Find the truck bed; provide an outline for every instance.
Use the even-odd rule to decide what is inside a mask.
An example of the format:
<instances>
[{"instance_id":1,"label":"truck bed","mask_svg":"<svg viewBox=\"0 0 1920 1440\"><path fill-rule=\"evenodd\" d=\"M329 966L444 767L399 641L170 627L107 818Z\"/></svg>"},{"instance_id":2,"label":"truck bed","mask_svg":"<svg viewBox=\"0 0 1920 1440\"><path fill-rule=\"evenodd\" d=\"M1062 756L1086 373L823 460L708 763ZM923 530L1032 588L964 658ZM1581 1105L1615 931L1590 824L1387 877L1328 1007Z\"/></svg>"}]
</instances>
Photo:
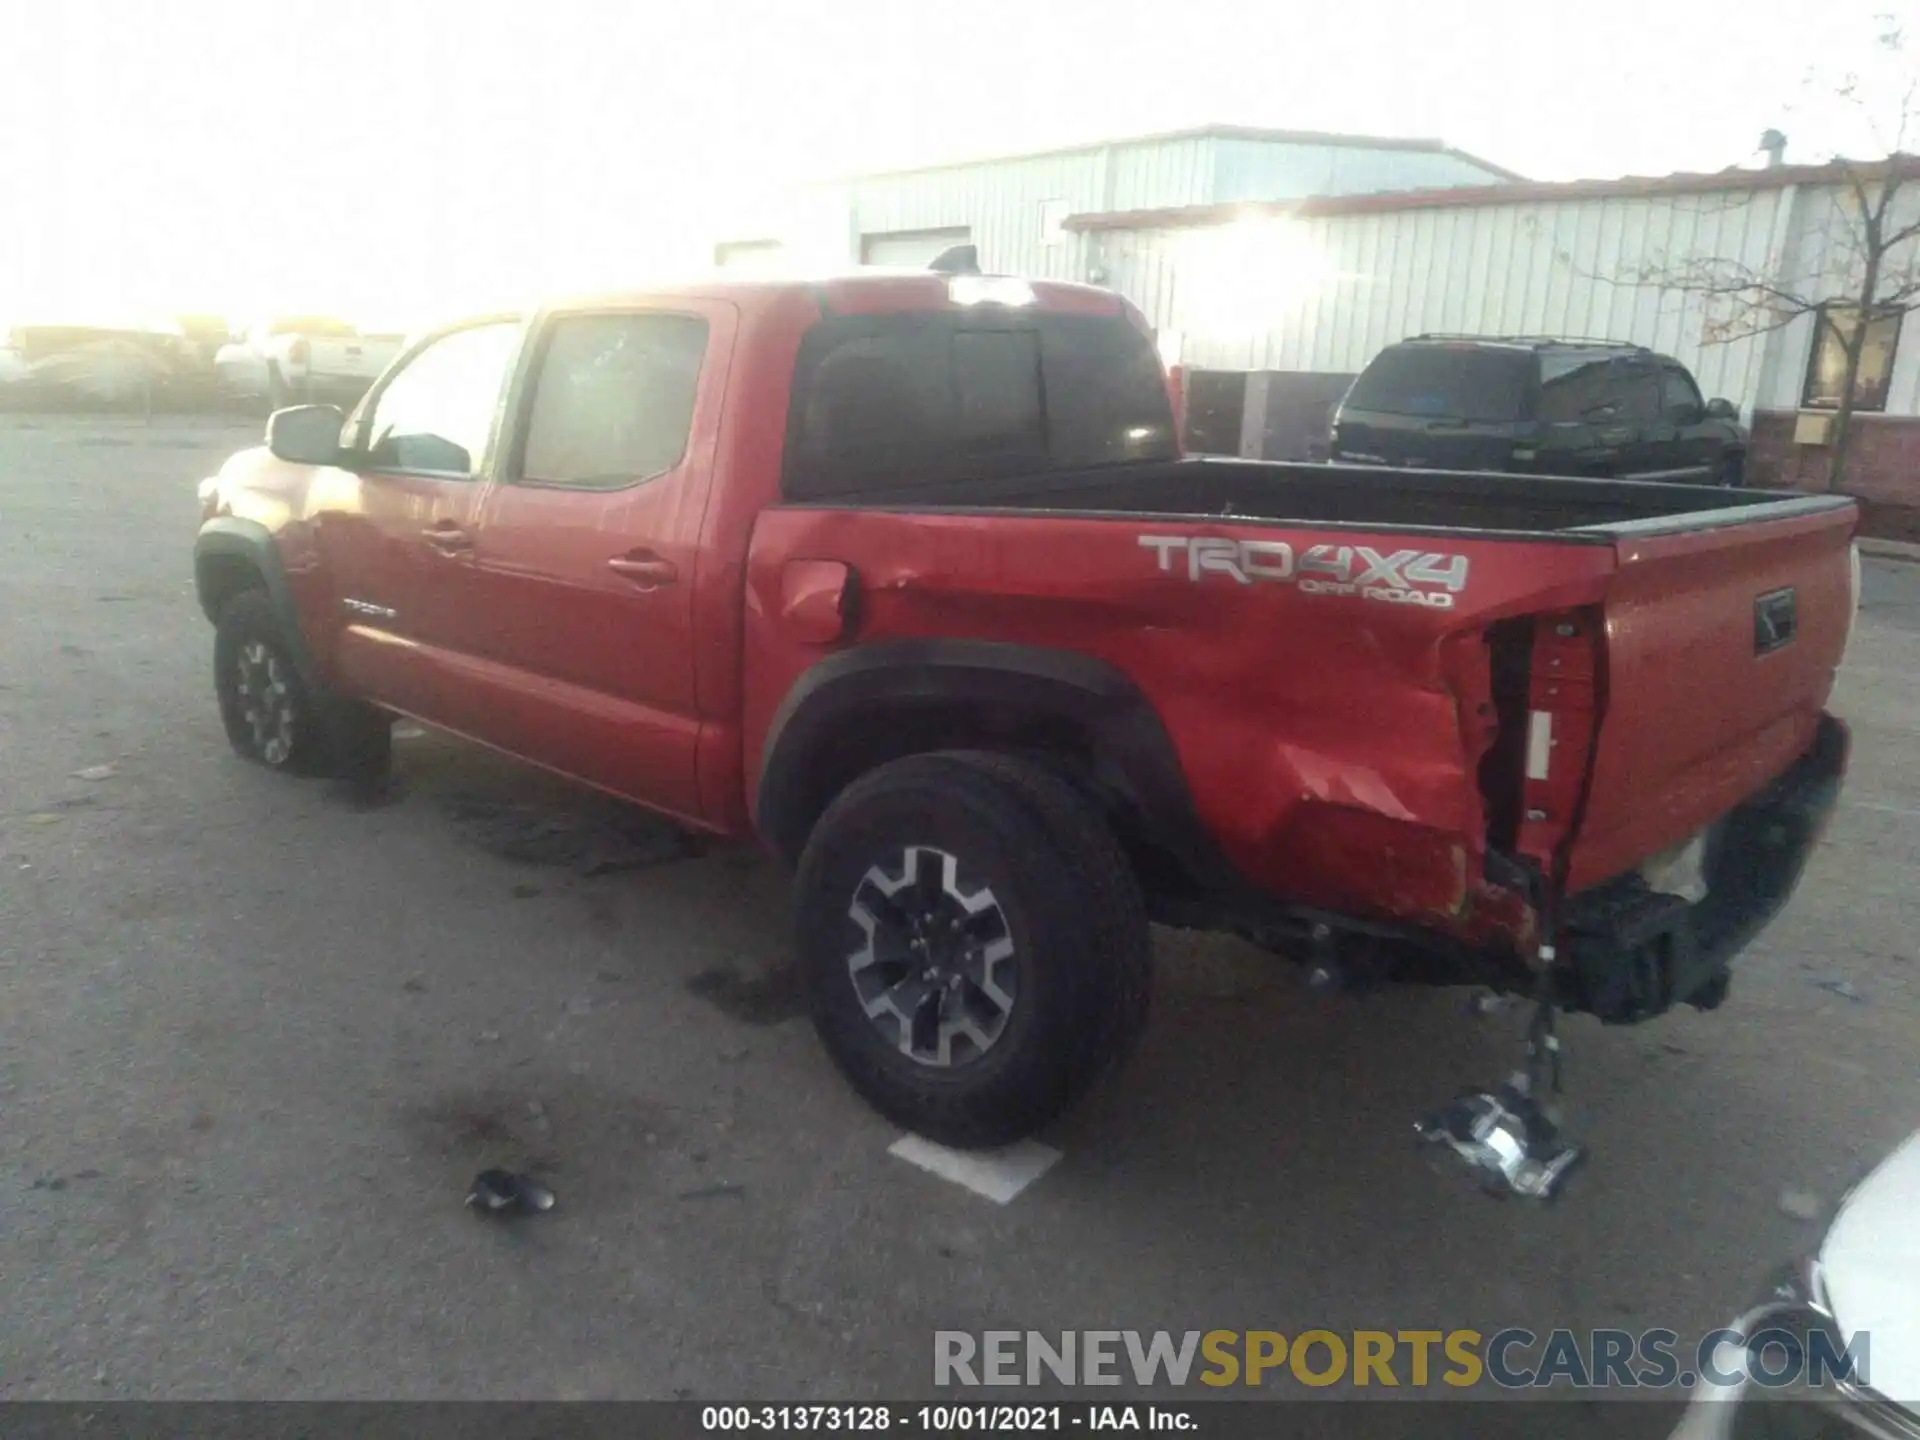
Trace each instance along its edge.
<instances>
[{"instance_id":1,"label":"truck bed","mask_svg":"<svg viewBox=\"0 0 1920 1440\"><path fill-rule=\"evenodd\" d=\"M1491 850L1525 858L1578 894L1699 839L1813 748L1853 614L1849 544L1857 513L1849 498L1679 484L1224 460L1181 460L846 493L762 511L754 538L755 610L779 618L797 601L789 559L832 559L857 575L860 643L965 639L1092 656L1124 676L1167 730L1203 827L1258 889L1334 913L1392 917L1475 939L1497 904L1474 878ZM795 670L767 677L767 706L798 678Z\"/></svg>"},{"instance_id":2,"label":"truck bed","mask_svg":"<svg viewBox=\"0 0 1920 1440\"><path fill-rule=\"evenodd\" d=\"M1846 506L1845 498L1758 490L1730 490L1686 484L1222 459L1187 459L1069 472L862 492L825 503L898 510L955 509L1042 511L1073 515L1214 517L1302 524L1553 537L1608 543L1627 526L1645 533L1754 519L1762 508L1770 518Z\"/></svg>"}]
</instances>

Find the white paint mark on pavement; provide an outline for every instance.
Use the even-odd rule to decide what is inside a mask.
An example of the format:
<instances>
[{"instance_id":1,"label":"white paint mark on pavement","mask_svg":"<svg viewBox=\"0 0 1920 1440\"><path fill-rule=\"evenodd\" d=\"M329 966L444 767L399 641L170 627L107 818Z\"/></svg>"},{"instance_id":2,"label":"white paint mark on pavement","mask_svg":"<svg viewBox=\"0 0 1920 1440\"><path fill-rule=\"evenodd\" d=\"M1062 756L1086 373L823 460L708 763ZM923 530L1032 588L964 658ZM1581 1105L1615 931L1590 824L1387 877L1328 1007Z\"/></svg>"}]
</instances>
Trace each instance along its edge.
<instances>
[{"instance_id":1,"label":"white paint mark on pavement","mask_svg":"<svg viewBox=\"0 0 1920 1440\"><path fill-rule=\"evenodd\" d=\"M1013 1200L1061 1159L1061 1151L1028 1139L1002 1149L986 1151L957 1151L912 1134L903 1136L888 1149L890 1154L1003 1205Z\"/></svg>"}]
</instances>

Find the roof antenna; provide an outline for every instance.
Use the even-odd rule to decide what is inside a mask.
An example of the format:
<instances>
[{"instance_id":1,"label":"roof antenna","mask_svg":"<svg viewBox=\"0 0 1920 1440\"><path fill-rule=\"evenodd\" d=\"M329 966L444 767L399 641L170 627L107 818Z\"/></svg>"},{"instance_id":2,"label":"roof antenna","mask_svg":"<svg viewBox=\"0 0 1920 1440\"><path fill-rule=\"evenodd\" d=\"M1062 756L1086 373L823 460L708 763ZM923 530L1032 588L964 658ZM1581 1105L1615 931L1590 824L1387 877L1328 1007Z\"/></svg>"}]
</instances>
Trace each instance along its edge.
<instances>
[{"instance_id":1,"label":"roof antenna","mask_svg":"<svg viewBox=\"0 0 1920 1440\"><path fill-rule=\"evenodd\" d=\"M948 275L981 275L976 245L963 244L951 247L942 252L929 263L928 269L933 272Z\"/></svg>"}]
</instances>

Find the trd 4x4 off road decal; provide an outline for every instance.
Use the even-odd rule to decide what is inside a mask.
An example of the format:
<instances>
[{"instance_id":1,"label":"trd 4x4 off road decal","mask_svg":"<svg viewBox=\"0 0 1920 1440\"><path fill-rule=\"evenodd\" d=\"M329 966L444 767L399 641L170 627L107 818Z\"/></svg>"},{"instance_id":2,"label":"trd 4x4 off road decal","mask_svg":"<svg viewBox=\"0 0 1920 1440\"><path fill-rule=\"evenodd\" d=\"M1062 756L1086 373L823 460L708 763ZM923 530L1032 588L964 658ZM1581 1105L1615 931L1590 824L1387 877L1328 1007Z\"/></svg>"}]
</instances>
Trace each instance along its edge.
<instances>
[{"instance_id":1,"label":"trd 4x4 off road decal","mask_svg":"<svg viewBox=\"0 0 1920 1440\"><path fill-rule=\"evenodd\" d=\"M1467 556L1406 549L1385 555L1367 546L1317 544L1297 553L1288 542L1225 538L1140 535L1138 544L1156 552L1160 572L1169 573L1182 567L1190 581L1199 582L1208 574L1223 574L1246 586L1262 581L1291 583L1307 594L1355 595L1367 600L1448 609L1467 586L1470 564ZM1184 550L1184 564L1175 559Z\"/></svg>"}]
</instances>

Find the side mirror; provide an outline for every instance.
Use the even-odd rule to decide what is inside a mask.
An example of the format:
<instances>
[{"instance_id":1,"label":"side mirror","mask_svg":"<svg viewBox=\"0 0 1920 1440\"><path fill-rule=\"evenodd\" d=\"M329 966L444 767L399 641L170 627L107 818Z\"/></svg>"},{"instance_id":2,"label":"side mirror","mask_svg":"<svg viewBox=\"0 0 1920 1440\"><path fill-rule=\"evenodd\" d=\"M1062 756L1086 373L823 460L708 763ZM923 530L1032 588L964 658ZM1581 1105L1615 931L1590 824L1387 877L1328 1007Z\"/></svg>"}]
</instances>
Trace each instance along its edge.
<instances>
[{"instance_id":1,"label":"side mirror","mask_svg":"<svg viewBox=\"0 0 1920 1440\"><path fill-rule=\"evenodd\" d=\"M266 426L266 445L275 457L293 463L316 465L337 464L342 454L341 434L345 416L338 406L309 404L283 408L272 413Z\"/></svg>"},{"instance_id":2,"label":"side mirror","mask_svg":"<svg viewBox=\"0 0 1920 1440\"><path fill-rule=\"evenodd\" d=\"M1705 417L1713 419L1738 420L1738 409L1732 402L1723 398L1716 398L1708 401L1705 408Z\"/></svg>"},{"instance_id":3,"label":"side mirror","mask_svg":"<svg viewBox=\"0 0 1920 1440\"><path fill-rule=\"evenodd\" d=\"M1681 426L1690 426L1700 423L1710 412L1705 410L1700 405L1690 402L1682 402L1672 407L1668 415L1672 423Z\"/></svg>"}]
</instances>

